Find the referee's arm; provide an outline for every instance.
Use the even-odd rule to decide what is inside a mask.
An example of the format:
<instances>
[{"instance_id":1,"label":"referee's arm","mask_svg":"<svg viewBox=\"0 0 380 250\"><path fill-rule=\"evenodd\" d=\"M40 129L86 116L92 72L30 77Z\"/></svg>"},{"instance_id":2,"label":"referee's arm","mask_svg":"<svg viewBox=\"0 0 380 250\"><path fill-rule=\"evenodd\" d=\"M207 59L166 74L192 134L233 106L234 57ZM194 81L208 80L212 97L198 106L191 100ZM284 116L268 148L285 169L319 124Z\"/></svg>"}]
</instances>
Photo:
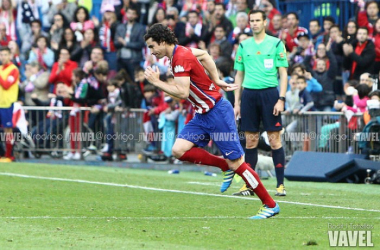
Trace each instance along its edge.
<instances>
[{"instance_id":1,"label":"referee's arm","mask_svg":"<svg viewBox=\"0 0 380 250\"><path fill-rule=\"evenodd\" d=\"M280 96L286 97L285 96L287 91L288 79L287 68L283 67L279 67L278 70L280 78Z\"/></svg>"}]
</instances>

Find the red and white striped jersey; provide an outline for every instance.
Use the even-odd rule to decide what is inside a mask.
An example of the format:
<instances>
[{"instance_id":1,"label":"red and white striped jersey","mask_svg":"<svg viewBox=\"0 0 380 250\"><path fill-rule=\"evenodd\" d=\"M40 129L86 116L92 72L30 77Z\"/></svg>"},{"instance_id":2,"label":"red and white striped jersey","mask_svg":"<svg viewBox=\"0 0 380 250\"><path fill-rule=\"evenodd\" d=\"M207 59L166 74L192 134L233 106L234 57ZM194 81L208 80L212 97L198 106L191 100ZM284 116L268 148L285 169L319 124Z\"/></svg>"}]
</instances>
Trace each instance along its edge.
<instances>
[{"instance_id":1,"label":"red and white striped jersey","mask_svg":"<svg viewBox=\"0 0 380 250\"><path fill-rule=\"evenodd\" d=\"M191 49L178 45L176 45L174 49L172 58L171 59L171 70L174 77L179 77L190 76L190 93L188 99L194 107L195 112L200 113L205 113L212 109L219 100L221 99L222 95L219 91L219 87L212 81L206 73L204 68L197 58L192 53Z\"/></svg>"}]
</instances>

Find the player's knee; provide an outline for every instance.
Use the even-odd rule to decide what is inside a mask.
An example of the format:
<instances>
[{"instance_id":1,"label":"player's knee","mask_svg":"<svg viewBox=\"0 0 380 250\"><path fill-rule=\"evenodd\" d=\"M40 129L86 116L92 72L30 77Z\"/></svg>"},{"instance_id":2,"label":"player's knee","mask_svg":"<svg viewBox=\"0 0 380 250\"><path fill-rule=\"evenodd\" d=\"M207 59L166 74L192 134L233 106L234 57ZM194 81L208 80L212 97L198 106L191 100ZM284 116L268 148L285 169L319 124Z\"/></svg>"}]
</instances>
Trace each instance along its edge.
<instances>
[{"instance_id":1,"label":"player's knee","mask_svg":"<svg viewBox=\"0 0 380 250\"><path fill-rule=\"evenodd\" d=\"M269 143L271 147L272 150L274 150L278 149L282 147L281 139L269 139Z\"/></svg>"},{"instance_id":2,"label":"player's knee","mask_svg":"<svg viewBox=\"0 0 380 250\"><path fill-rule=\"evenodd\" d=\"M184 150L179 147L174 145L172 149L172 154L175 158L179 159L185 152Z\"/></svg>"},{"instance_id":3,"label":"player's knee","mask_svg":"<svg viewBox=\"0 0 380 250\"><path fill-rule=\"evenodd\" d=\"M256 140L246 140L246 148L248 149L257 148L258 146L258 142L260 141Z\"/></svg>"}]
</instances>

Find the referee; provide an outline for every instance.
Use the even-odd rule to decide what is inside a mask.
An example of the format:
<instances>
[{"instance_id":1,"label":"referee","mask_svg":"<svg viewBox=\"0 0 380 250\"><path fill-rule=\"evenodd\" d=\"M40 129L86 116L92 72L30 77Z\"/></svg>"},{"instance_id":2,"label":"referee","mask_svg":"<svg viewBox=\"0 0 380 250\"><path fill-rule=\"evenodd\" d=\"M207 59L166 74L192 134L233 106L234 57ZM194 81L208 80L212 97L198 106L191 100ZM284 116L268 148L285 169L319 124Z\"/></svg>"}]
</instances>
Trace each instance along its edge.
<instances>
[{"instance_id":1,"label":"referee","mask_svg":"<svg viewBox=\"0 0 380 250\"><path fill-rule=\"evenodd\" d=\"M243 87L243 91L235 91L235 105L234 109L236 118L241 116L241 129L245 131L246 143L245 160L255 169L258 158L257 145L258 147L260 122L262 122L264 130L268 133L277 180L276 196L286 196L284 184L284 174L285 156L281 141L280 132L282 129L282 124L280 112L284 110L285 100L285 96L287 89L287 69L288 65L285 46L280 39L270 36L265 33L265 28L267 25L266 16L264 12L260 10L252 10L249 14L250 22L250 26L254 34L253 38L245 40L239 45L235 60L234 68L237 72L235 78L235 83ZM254 195L253 191L243 186L240 193L235 193L235 195ZM280 80L280 94L278 91L278 73Z\"/></svg>"}]
</instances>

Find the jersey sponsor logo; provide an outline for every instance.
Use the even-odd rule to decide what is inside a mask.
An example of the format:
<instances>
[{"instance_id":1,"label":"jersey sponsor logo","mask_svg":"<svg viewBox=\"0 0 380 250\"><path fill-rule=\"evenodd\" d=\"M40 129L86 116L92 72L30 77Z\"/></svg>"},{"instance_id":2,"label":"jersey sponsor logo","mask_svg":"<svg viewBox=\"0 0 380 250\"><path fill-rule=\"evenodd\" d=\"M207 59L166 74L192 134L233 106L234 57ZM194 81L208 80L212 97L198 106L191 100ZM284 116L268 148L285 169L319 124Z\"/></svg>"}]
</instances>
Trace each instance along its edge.
<instances>
[{"instance_id":1,"label":"jersey sponsor logo","mask_svg":"<svg viewBox=\"0 0 380 250\"><path fill-rule=\"evenodd\" d=\"M214 84L212 82L209 88L209 90L216 90L216 88Z\"/></svg>"},{"instance_id":2,"label":"jersey sponsor logo","mask_svg":"<svg viewBox=\"0 0 380 250\"><path fill-rule=\"evenodd\" d=\"M259 51L255 54L260 55L261 55L261 52Z\"/></svg>"},{"instance_id":3,"label":"jersey sponsor logo","mask_svg":"<svg viewBox=\"0 0 380 250\"><path fill-rule=\"evenodd\" d=\"M242 57L240 55L238 58L239 63L240 62L242 61Z\"/></svg>"},{"instance_id":4,"label":"jersey sponsor logo","mask_svg":"<svg viewBox=\"0 0 380 250\"><path fill-rule=\"evenodd\" d=\"M226 153L226 156L228 156L235 151L231 151L231 152Z\"/></svg>"},{"instance_id":5,"label":"jersey sponsor logo","mask_svg":"<svg viewBox=\"0 0 380 250\"><path fill-rule=\"evenodd\" d=\"M174 71L175 73L184 72L185 72L184 68L182 67L184 66L178 65L176 67L175 65Z\"/></svg>"},{"instance_id":6,"label":"jersey sponsor logo","mask_svg":"<svg viewBox=\"0 0 380 250\"><path fill-rule=\"evenodd\" d=\"M284 56L284 54L282 52L279 54L280 58L283 58Z\"/></svg>"}]
</instances>

